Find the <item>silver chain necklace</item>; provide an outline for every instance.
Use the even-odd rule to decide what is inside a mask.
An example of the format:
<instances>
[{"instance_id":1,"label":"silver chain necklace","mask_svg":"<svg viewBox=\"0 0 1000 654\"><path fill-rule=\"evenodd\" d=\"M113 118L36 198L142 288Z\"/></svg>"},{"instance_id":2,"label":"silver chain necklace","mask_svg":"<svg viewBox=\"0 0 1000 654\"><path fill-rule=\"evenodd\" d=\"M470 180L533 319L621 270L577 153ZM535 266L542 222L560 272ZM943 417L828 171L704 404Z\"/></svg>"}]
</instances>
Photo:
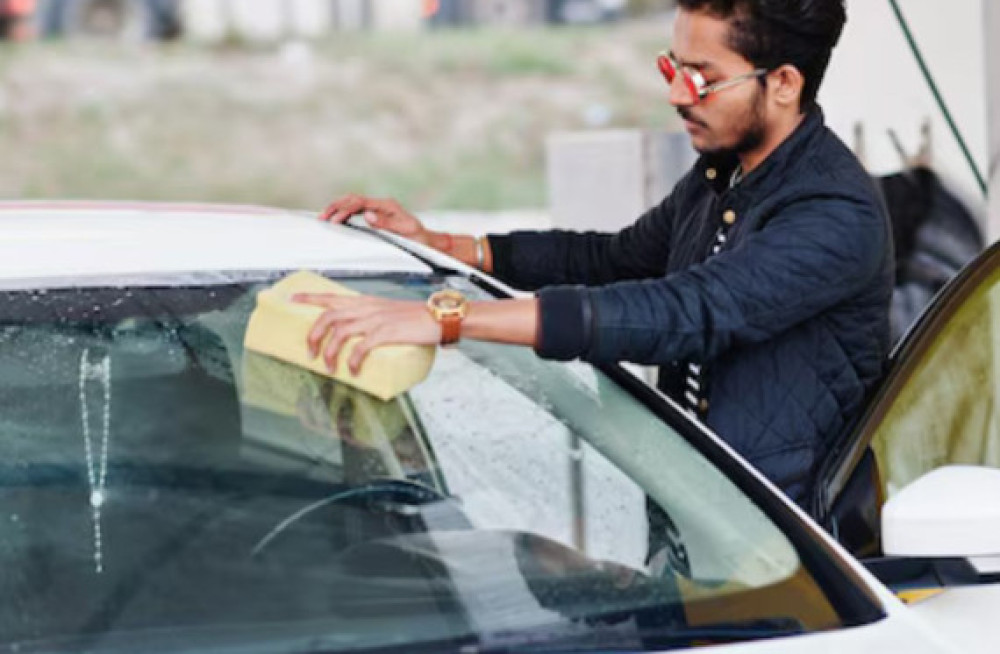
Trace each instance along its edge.
<instances>
[{"instance_id":1,"label":"silver chain necklace","mask_svg":"<svg viewBox=\"0 0 1000 654\"><path fill-rule=\"evenodd\" d=\"M744 176L743 172L743 168L742 164L738 164L734 170L731 177L730 182L730 189L734 188L742 182Z\"/></svg>"},{"instance_id":2,"label":"silver chain necklace","mask_svg":"<svg viewBox=\"0 0 1000 654\"><path fill-rule=\"evenodd\" d=\"M94 560L96 573L103 573L103 556L102 545L101 512L105 497L110 429L111 389L110 391L111 360L109 355L105 355L99 362L92 364L88 361L90 349L86 348L81 355L79 374L79 394L83 435L87 468L87 476L90 492L89 498L91 509L94 534ZM101 440L100 462L95 466L94 449L91 438L90 419L86 394L87 381L92 379L98 381L103 388L103 426Z\"/></svg>"}]
</instances>

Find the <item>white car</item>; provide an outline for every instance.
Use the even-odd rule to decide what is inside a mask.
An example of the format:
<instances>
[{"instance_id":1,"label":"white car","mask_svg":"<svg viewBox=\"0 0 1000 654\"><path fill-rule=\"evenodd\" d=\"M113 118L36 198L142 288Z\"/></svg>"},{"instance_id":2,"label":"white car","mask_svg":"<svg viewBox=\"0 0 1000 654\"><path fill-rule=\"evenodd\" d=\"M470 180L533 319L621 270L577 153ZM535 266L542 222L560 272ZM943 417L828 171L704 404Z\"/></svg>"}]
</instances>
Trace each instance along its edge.
<instances>
[{"instance_id":1,"label":"white car","mask_svg":"<svg viewBox=\"0 0 1000 654\"><path fill-rule=\"evenodd\" d=\"M312 269L365 293L417 300L448 286L480 299L506 296L510 289L441 255L398 239L279 210L212 205L0 204L0 650L15 652L629 652L711 647L733 652L966 652L967 622L989 627L989 609L934 610L951 592L910 607L713 435L689 420L677 407L621 368L542 362L530 349L471 342L438 351L429 377L397 399L385 403L322 376L246 351L242 339L258 292L293 270ZM888 552L924 545L919 557L1000 554L993 497L974 497L997 481L993 470L940 471L893 498L886 510ZM962 539L922 531L939 493L927 485L967 491L962 505L945 507ZM827 498L832 522L850 514L838 508L833 484ZM857 470L846 450L831 479Z\"/></svg>"}]
</instances>

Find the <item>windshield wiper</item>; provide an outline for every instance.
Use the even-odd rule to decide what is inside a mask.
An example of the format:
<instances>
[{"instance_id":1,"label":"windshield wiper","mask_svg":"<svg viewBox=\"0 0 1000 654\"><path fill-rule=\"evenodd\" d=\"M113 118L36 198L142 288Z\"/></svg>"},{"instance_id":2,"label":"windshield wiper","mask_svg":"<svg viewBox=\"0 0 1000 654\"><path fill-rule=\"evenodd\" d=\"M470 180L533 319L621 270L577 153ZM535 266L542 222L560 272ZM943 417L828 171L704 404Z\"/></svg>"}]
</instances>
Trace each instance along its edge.
<instances>
[{"instance_id":1,"label":"windshield wiper","mask_svg":"<svg viewBox=\"0 0 1000 654\"><path fill-rule=\"evenodd\" d=\"M433 487L410 480L394 479L375 479L361 485L347 488L303 507L276 524L274 528L258 542L252 550L252 556L258 555L270 543L290 526L314 511L335 503L377 503L389 506L417 507L444 500L450 499Z\"/></svg>"}]
</instances>

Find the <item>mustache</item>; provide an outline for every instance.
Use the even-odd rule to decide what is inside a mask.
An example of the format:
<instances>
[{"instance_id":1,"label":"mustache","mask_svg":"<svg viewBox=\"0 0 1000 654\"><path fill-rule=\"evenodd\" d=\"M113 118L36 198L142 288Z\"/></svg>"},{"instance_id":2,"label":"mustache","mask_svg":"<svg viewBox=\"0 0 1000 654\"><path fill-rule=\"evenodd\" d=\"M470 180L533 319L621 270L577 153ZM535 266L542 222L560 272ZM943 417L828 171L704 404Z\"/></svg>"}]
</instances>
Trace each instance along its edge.
<instances>
[{"instance_id":1,"label":"mustache","mask_svg":"<svg viewBox=\"0 0 1000 654\"><path fill-rule=\"evenodd\" d=\"M676 109L678 113L682 119L692 122L703 127L708 127L707 123L699 119L693 115L689 108L685 107L680 107Z\"/></svg>"}]
</instances>

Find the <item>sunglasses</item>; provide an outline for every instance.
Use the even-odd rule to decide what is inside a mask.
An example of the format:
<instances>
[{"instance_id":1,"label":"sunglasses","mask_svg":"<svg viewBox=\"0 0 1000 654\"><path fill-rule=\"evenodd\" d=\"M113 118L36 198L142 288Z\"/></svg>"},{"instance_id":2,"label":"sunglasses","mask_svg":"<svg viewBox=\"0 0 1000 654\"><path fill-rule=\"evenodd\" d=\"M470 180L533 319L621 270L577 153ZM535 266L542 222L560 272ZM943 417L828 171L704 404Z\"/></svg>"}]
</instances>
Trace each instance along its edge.
<instances>
[{"instance_id":1,"label":"sunglasses","mask_svg":"<svg viewBox=\"0 0 1000 654\"><path fill-rule=\"evenodd\" d=\"M703 101L713 94L726 89L767 74L767 69L759 68L747 73L725 80L711 84L707 83L703 75L697 70L679 65L668 52L661 52L657 59L659 69L668 84L672 85L679 72L686 89L694 99L696 104Z\"/></svg>"}]
</instances>

